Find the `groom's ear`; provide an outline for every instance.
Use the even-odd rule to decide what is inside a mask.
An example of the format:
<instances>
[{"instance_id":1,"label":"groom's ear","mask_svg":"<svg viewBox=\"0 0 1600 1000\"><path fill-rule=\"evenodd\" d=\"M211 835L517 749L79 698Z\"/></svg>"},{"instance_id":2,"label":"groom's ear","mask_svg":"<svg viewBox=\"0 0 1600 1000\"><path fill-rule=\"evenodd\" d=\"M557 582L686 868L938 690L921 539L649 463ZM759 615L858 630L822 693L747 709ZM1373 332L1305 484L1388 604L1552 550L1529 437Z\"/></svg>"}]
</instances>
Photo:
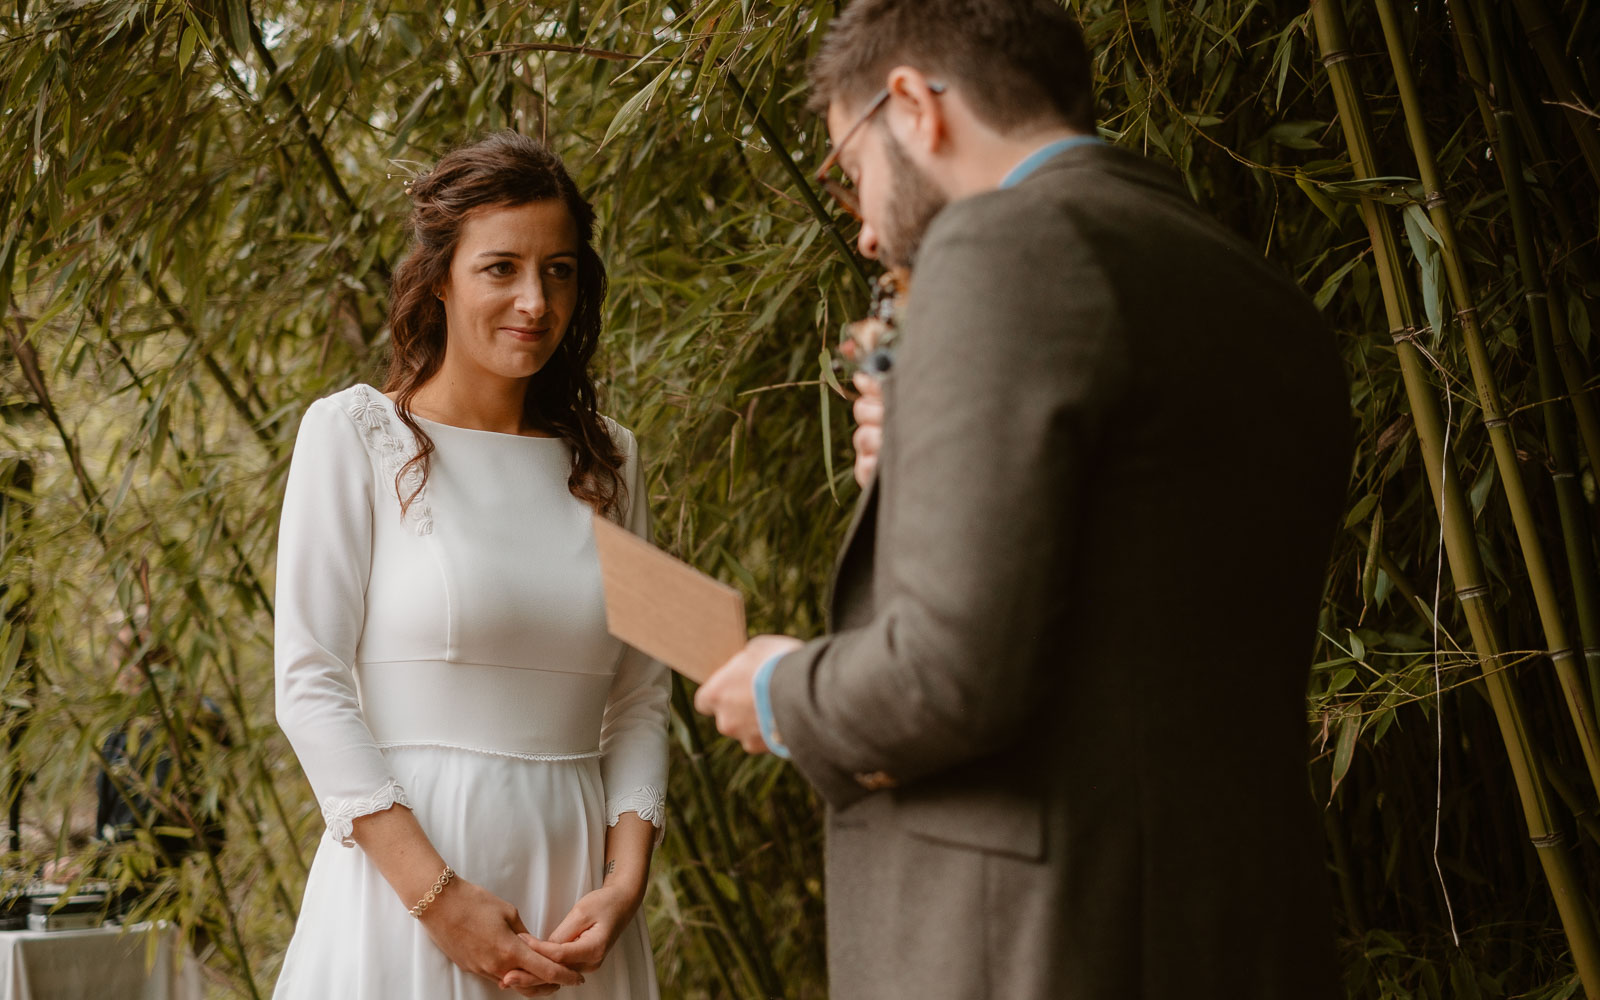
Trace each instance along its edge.
<instances>
[{"instance_id":1,"label":"groom's ear","mask_svg":"<svg viewBox=\"0 0 1600 1000\"><path fill-rule=\"evenodd\" d=\"M890 98L886 113L886 121L897 142L910 151L931 157L943 151L949 143L949 122L941 95L949 92L915 67L901 65L888 72L886 83Z\"/></svg>"}]
</instances>

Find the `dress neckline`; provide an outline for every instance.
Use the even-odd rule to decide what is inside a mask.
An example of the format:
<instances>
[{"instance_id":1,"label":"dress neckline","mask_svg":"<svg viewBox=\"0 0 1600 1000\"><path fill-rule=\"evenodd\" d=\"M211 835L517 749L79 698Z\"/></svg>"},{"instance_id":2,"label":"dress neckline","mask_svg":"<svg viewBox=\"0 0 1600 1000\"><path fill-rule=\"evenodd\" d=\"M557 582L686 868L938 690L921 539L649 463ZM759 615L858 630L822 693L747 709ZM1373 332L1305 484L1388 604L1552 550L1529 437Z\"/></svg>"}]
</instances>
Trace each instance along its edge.
<instances>
[{"instance_id":1,"label":"dress neckline","mask_svg":"<svg viewBox=\"0 0 1600 1000\"><path fill-rule=\"evenodd\" d=\"M561 437L551 436L519 434L464 427L427 418L413 412L412 416L415 420L432 428L442 428L450 431L503 439L553 442L562 443ZM390 410L398 419L398 408L394 400L375 387L367 386L370 390L383 400Z\"/></svg>"}]
</instances>

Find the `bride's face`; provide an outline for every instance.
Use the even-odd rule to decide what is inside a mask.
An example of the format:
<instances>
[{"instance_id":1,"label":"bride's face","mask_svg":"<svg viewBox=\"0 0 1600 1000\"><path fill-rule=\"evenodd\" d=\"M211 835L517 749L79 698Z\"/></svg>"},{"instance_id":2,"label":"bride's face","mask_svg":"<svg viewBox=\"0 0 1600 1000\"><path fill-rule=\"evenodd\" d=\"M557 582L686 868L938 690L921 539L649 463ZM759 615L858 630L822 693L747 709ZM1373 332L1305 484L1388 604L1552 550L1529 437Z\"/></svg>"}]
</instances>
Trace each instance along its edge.
<instances>
[{"instance_id":1,"label":"bride's face","mask_svg":"<svg viewBox=\"0 0 1600 1000\"><path fill-rule=\"evenodd\" d=\"M446 366L466 376L524 379L538 372L552 357L567 329L577 303L578 234L570 213L561 199L548 199L515 206L492 206L473 211L464 222L445 286L439 290L446 316Z\"/></svg>"}]
</instances>

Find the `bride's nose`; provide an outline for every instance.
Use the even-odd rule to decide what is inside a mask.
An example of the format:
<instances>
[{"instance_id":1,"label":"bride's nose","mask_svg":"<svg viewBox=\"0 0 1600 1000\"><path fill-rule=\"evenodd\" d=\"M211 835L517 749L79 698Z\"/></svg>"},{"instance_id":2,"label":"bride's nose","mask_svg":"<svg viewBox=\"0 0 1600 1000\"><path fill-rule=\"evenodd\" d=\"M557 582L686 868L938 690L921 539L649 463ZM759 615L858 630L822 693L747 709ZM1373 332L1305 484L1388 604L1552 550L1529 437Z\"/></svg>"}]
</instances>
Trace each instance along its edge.
<instances>
[{"instance_id":1,"label":"bride's nose","mask_svg":"<svg viewBox=\"0 0 1600 1000\"><path fill-rule=\"evenodd\" d=\"M548 302L541 279L537 274L532 274L519 283L513 305L516 311L532 319L540 319L548 310Z\"/></svg>"}]
</instances>

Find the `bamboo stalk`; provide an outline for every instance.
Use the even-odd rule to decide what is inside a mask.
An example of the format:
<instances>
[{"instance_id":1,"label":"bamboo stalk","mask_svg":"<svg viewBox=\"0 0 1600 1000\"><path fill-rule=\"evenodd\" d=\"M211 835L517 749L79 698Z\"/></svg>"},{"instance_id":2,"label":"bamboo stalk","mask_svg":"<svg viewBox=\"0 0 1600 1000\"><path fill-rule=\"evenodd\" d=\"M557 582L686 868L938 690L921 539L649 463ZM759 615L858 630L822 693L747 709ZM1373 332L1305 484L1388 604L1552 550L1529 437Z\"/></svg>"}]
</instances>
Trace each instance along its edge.
<instances>
[{"instance_id":1,"label":"bamboo stalk","mask_svg":"<svg viewBox=\"0 0 1600 1000\"><path fill-rule=\"evenodd\" d=\"M1600 820L1596 816L1594 807L1588 803L1588 797L1581 795L1564 776L1559 768L1550 762L1547 757L1541 755L1541 765L1550 782L1552 787L1571 812L1580 829L1586 834L1593 843L1600 846Z\"/></svg>"},{"instance_id":2,"label":"bamboo stalk","mask_svg":"<svg viewBox=\"0 0 1600 1000\"><path fill-rule=\"evenodd\" d=\"M1590 531L1570 437L1560 403L1562 384L1551 327L1547 285L1535 247L1531 202L1524 181L1521 148L1513 116L1500 98L1506 91L1505 65L1483 20L1484 10L1467 0L1451 0L1458 33L1467 22L1478 25L1478 37L1464 36L1461 42L1469 72L1481 73L1486 65L1489 80L1477 79L1481 111L1487 106L1493 114L1485 123L1507 192L1518 264L1525 289L1524 297L1536 356L1536 367L1553 483L1591 693L1600 707L1600 577L1596 573ZM1481 53L1474 50L1480 37L1485 47Z\"/></svg>"},{"instance_id":3,"label":"bamboo stalk","mask_svg":"<svg viewBox=\"0 0 1600 1000\"><path fill-rule=\"evenodd\" d=\"M757 956L763 952L749 947L739 934L727 901L703 863L687 865L685 869L712 911L713 918L739 967L741 973L751 989L765 994L769 992L764 983L763 974L759 971ZM692 828L681 822L672 826L676 836L683 840L687 848L686 854L691 858L703 859L706 854L696 839Z\"/></svg>"},{"instance_id":4,"label":"bamboo stalk","mask_svg":"<svg viewBox=\"0 0 1600 1000\"><path fill-rule=\"evenodd\" d=\"M1590 691L1600 689L1600 676L1591 676L1588 690L1577 667L1554 576L1548 563L1520 467L1517 450L1480 327L1476 295L1463 265L1453 218L1443 188L1400 25L1392 0L1374 0L1400 97L1407 132L1424 190L1424 203L1441 241L1441 252L1479 404L1483 425L1487 431L1544 633L1546 650L1555 669L1589 773L1591 786L1600 792L1600 729Z\"/></svg>"},{"instance_id":5,"label":"bamboo stalk","mask_svg":"<svg viewBox=\"0 0 1600 1000\"><path fill-rule=\"evenodd\" d=\"M1375 199L1362 196L1359 204L1372 244L1386 310L1431 489L1440 518L1444 544L1456 593L1471 632L1473 643L1519 795L1526 829L1553 893L1577 970L1590 1000L1600 1000L1600 938L1563 835L1554 822L1550 794L1530 738L1517 691L1501 666L1502 648L1499 626L1492 613L1467 499L1446 446L1447 431L1416 343L1413 309L1392 228ZM1340 0L1312 0L1311 11L1322 58L1328 74L1356 178L1365 180L1377 176L1362 94L1350 73L1348 35Z\"/></svg>"},{"instance_id":6,"label":"bamboo stalk","mask_svg":"<svg viewBox=\"0 0 1600 1000\"><path fill-rule=\"evenodd\" d=\"M1513 5L1560 104L1593 179L1600 184L1600 132L1597 128L1597 119L1583 111L1589 105L1580 99L1577 83L1568 64L1561 37L1552 18L1542 0L1513 0Z\"/></svg>"},{"instance_id":7,"label":"bamboo stalk","mask_svg":"<svg viewBox=\"0 0 1600 1000\"><path fill-rule=\"evenodd\" d=\"M1600 285L1600 271L1589 251L1594 235L1578 233L1573 220L1582 217L1566 188L1551 167L1556 160L1548 150L1542 118L1534 112L1519 81L1518 66L1499 61L1505 72L1506 92L1495 95L1501 103L1509 103L1519 126L1518 132L1526 145L1525 161L1531 167L1549 207L1544 216L1553 223L1561 242L1560 256L1582 288ZM1592 469L1600 476L1600 420L1597 416L1594 387L1586 384L1587 361L1576 353L1568 337L1566 303L1553 295L1550 301L1552 330L1579 424L1579 428ZM1488 72L1480 67L1472 76L1484 121L1493 121L1487 90ZM1592 330L1600 331L1600 300L1585 295L1575 298L1585 310ZM1473 25L1457 23L1456 29L1476 39L1476 30Z\"/></svg>"},{"instance_id":8,"label":"bamboo stalk","mask_svg":"<svg viewBox=\"0 0 1600 1000\"><path fill-rule=\"evenodd\" d=\"M704 747L700 740L698 715L694 712L687 688L678 674L672 676L672 707L686 723L683 729L689 740L688 754L693 783L701 801L701 808L725 854L724 867L732 869L736 855L732 834L713 794L713 786L704 764ZM781 981L765 947L748 949L752 955L758 976L753 982L772 995L781 994ZM733 878L736 898L743 916L758 942L765 942L766 934L743 879Z\"/></svg>"},{"instance_id":9,"label":"bamboo stalk","mask_svg":"<svg viewBox=\"0 0 1600 1000\"><path fill-rule=\"evenodd\" d=\"M1572 406L1579 433L1592 473L1600 480L1600 412L1596 406L1594 393L1586 383L1585 363L1571 340L1565 304L1557 295L1549 294L1546 299L1553 350L1565 385L1567 397Z\"/></svg>"},{"instance_id":10,"label":"bamboo stalk","mask_svg":"<svg viewBox=\"0 0 1600 1000\"><path fill-rule=\"evenodd\" d=\"M723 996L737 996L740 991L736 988L732 971L728 966L728 959L712 937L702 933L700 936L706 950L711 956L711 965L723 987ZM668 884L672 886L675 895L687 896L691 893L699 891L703 884L704 872L690 872L680 867L670 876ZM679 825L673 824L668 827L666 841L687 845L683 837L677 833ZM674 799L669 793L668 800L669 815L681 815ZM687 846L678 846L674 853L681 855L687 854L691 849ZM672 885L676 882L689 882L693 885Z\"/></svg>"}]
</instances>

